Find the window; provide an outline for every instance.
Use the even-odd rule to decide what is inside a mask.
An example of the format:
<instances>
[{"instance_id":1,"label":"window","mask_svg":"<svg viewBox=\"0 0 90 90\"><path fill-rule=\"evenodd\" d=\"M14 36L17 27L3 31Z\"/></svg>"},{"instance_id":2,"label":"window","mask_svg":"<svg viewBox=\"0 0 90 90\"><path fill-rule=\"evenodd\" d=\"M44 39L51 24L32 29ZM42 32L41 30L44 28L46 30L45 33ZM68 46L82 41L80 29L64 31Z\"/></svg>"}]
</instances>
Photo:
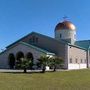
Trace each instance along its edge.
<instances>
[{"instance_id":1,"label":"window","mask_svg":"<svg viewBox=\"0 0 90 90\"><path fill-rule=\"evenodd\" d=\"M78 61L79 60L75 59L75 62L78 63Z\"/></svg>"},{"instance_id":2,"label":"window","mask_svg":"<svg viewBox=\"0 0 90 90\"><path fill-rule=\"evenodd\" d=\"M81 63L83 63L83 60L81 58Z\"/></svg>"},{"instance_id":3,"label":"window","mask_svg":"<svg viewBox=\"0 0 90 90\"><path fill-rule=\"evenodd\" d=\"M70 63L72 63L72 58L70 58Z\"/></svg>"},{"instance_id":4,"label":"window","mask_svg":"<svg viewBox=\"0 0 90 90\"><path fill-rule=\"evenodd\" d=\"M60 34L60 38L62 38L62 34Z\"/></svg>"},{"instance_id":5,"label":"window","mask_svg":"<svg viewBox=\"0 0 90 90\"><path fill-rule=\"evenodd\" d=\"M87 63L87 60L85 58L85 63Z\"/></svg>"},{"instance_id":6,"label":"window","mask_svg":"<svg viewBox=\"0 0 90 90\"><path fill-rule=\"evenodd\" d=\"M35 37L33 35L32 39L34 43L35 41Z\"/></svg>"},{"instance_id":7,"label":"window","mask_svg":"<svg viewBox=\"0 0 90 90\"><path fill-rule=\"evenodd\" d=\"M74 36L74 39L76 39L76 33Z\"/></svg>"},{"instance_id":8,"label":"window","mask_svg":"<svg viewBox=\"0 0 90 90\"><path fill-rule=\"evenodd\" d=\"M38 43L38 38L36 36L36 43Z\"/></svg>"},{"instance_id":9,"label":"window","mask_svg":"<svg viewBox=\"0 0 90 90\"><path fill-rule=\"evenodd\" d=\"M30 38L30 42L33 43L38 43L38 38L39 37L33 36Z\"/></svg>"}]
</instances>

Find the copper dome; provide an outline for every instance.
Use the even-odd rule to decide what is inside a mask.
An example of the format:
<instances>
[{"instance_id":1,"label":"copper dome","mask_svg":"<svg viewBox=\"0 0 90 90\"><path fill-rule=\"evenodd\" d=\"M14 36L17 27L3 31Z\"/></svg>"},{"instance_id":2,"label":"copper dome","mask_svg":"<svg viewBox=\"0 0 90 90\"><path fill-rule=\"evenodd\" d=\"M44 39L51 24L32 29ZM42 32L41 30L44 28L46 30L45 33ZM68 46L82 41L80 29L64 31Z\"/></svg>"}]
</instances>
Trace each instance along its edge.
<instances>
[{"instance_id":1,"label":"copper dome","mask_svg":"<svg viewBox=\"0 0 90 90\"><path fill-rule=\"evenodd\" d=\"M69 21L64 21L62 22L57 24L55 28L55 30L61 30L65 29L70 30L75 30L75 26Z\"/></svg>"}]
</instances>

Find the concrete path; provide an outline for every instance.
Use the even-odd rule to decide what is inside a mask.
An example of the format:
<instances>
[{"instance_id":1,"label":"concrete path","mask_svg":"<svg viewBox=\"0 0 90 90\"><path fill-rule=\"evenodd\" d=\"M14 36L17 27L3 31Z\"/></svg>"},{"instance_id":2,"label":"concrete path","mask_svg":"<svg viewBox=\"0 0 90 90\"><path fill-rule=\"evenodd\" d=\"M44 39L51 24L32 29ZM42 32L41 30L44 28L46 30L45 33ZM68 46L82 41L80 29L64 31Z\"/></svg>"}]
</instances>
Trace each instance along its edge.
<instances>
[{"instance_id":1,"label":"concrete path","mask_svg":"<svg viewBox=\"0 0 90 90\"><path fill-rule=\"evenodd\" d=\"M0 69L0 72L13 72L11 73L15 72L19 73L17 72L23 72L23 70L18 70L6 69ZM33 72L31 73L37 72L41 72L43 70L27 70L27 72ZM58 69L55 71L72 71L70 70ZM46 70L50 72L54 70ZM77 69L80 70L82 69Z\"/></svg>"},{"instance_id":2,"label":"concrete path","mask_svg":"<svg viewBox=\"0 0 90 90\"><path fill-rule=\"evenodd\" d=\"M23 70L17 70L5 69L0 69L0 72L23 72ZM27 72L40 72L42 70L27 70Z\"/></svg>"}]
</instances>

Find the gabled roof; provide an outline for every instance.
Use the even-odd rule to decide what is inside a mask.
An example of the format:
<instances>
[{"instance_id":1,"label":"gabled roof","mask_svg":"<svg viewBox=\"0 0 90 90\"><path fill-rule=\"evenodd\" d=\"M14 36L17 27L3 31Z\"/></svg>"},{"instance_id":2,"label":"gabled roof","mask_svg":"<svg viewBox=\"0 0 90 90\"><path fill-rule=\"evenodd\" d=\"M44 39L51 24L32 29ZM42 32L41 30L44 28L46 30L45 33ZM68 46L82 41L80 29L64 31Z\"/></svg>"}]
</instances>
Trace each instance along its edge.
<instances>
[{"instance_id":1,"label":"gabled roof","mask_svg":"<svg viewBox=\"0 0 90 90\"><path fill-rule=\"evenodd\" d=\"M86 50L90 49L90 40L83 40L79 41L76 41L75 44L76 45L86 49Z\"/></svg>"},{"instance_id":2,"label":"gabled roof","mask_svg":"<svg viewBox=\"0 0 90 90\"><path fill-rule=\"evenodd\" d=\"M7 48L11 47L13 45L21 41L25 38L32 34L34 32L30 33L16 41L6 47Z\"/></svg>"},{"instance_id":3,"label":"gabled roof","mask_svg":"<svg viewBox=\"0 0 90 90\"><path fill-rule=\"evenodd\" d=\"M50 40L53 40L53 42L57 42L65 44L68 43L66 41L62 40L59 41L53 38L39 33L35 32L32 32L27 35L18 40L6 47L7 48L8 48L17 43L21 41L25 38L27 38L29 36L34 35L38 35L42 37L44 37Z\"/></svg>"},{"instance_id":4,"label":"gabled roof","mask_svg":"<svg viewBox=\"0 0 90 90\"><path fill-rule=\"evenodd\" d=\"M10 48L12 46L17 43L22 42L23 39L28 37L29 36L33 35L37 35L41 37L47 38L49 40L53 40L54 44L55 42L64 44L74 47L79 48L84 50L88 50L86 49L90 48L90 40L88 40L76 41L74 45L71 44L64 40L59 40L59 41L53 38L39 33L35 32L33 32L29 33L29 34L25 36L13 43L6 47L6 48ZM29 46L29 44L31 45L33 44L27 43ZM35 46L36 47L40 48L41 47ZM24 43L25 43L25 42L24 41Z\"/></svg>"}]
</instances>

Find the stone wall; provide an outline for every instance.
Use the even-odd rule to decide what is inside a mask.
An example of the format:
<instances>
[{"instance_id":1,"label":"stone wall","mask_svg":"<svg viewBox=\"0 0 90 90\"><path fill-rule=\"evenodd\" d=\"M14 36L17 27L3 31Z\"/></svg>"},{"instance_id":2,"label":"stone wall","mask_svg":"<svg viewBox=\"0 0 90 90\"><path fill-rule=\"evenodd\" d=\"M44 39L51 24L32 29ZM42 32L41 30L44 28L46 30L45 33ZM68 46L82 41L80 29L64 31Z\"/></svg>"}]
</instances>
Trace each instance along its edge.
<instances>
[{"instance_id":1,"label":"stone wall","mask_svg":"<svg viewBox=\"0 0 90 90\"><path fill-rule=\"evenodd\" d=\"M74 47L70 46L68 46L68 69L76 69L87 68L87 58L86 55L87 57L87 52L86 51L79 48Z\"/></svg>"},{"instance_id":2,"label":"stone wall","mask_svg":"<svg viewBox=\"0 0 90 90\"><path fill-rule=\"evenodd\" d=\"M35 63L39 60L36 60L42 55L44 55L44 53L34 49L30 47L26 46L22 44L19 44L15 46L11 48L10 48L4 52L0 55L0 68L9 68L8 61L8 57L10 53L13 53L16 58L16 54L19 52L23 52L25 56L28 52L31 52L33 55L34 59L34 63Z\"/></svg>"}]
</instances>

